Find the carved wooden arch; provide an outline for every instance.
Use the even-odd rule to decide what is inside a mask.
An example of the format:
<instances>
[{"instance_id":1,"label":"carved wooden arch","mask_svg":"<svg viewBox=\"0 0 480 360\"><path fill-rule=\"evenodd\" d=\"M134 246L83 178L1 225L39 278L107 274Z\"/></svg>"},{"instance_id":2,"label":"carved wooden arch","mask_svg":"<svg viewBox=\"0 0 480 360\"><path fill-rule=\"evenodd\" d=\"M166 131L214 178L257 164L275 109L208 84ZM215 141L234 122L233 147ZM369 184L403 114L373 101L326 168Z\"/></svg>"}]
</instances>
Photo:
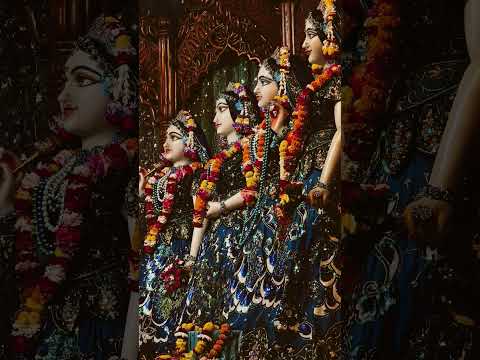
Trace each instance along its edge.
<instances>
[{"instance_id":1,"label":"carved wooden arch","mask_svg":"<svg viewBox=\"0 0 480 360\"><path fill-rule=\"evenodd\" d=\"M259 63L263 59L271 54L277 46L281 45L281 19L279 6L266 1L254 0L238 1L225 0L213 2L203 2L203 7L199 6L197 1L191 1L186 5L191 7L192 11L187 11L186 15L180 25L177 37L176 70L178 95L182 104L190 97L192 90L208 72L212 65L217 64L221 56L227 49L231 49L239 56L245 56Z\"/></svg>"}]
</instances>

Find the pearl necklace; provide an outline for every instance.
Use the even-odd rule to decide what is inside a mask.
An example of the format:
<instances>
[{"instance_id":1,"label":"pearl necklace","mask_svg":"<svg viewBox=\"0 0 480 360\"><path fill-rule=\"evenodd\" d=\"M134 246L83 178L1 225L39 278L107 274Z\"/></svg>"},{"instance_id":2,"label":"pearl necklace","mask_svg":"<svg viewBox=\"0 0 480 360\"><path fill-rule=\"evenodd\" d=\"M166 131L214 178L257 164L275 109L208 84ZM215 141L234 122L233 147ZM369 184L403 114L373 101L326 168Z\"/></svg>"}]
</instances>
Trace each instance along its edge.
<instances>
[{"instance_id":1,"label":"pearl necklace","mask_svg":"<svg viewBox=\"0 0 480 360\"><path fill-rule=\"evenodd\" d=\"M165 195L167 191L167 185L169 176L172 174L174 168L172 167L168 172L161 177L158 181L154 183L153 188L153 203L155 210L157 214L161 212L163 205L162 205L165 198Z\"/></svg>"}]
</instances>

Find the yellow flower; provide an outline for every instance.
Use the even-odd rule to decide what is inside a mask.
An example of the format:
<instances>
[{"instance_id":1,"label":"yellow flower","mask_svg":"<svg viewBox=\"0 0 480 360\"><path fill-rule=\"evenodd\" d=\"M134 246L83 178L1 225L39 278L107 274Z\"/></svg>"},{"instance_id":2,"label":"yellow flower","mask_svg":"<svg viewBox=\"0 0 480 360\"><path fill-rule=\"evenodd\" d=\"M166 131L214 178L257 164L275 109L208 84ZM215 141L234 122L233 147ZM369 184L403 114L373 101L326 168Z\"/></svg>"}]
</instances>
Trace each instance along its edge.
<instances>
[{"instance_id":1,"label":"yellow flower","mask_svg":"<svg viewBox=\"0 0 480 360\"><path fill-rule=\"evenodd\" d=\"M156 237L151 235L147 235L147 236L144 241L145 245L150 246L154 245L156 241Z\"/></svg>"},{"instance_id":2,"label":"yellow flower","mask_svg":"<svg viewBox=\"0 0 480 360\"><path fill-rule=\"evenodd\" d=\"M118 21L115 17L109 16L107 17L105 17L105 23L108 23L106 24L111 23L118 22Z\"/></svg>"},{"instance_id":3,"label":"yellow flower","mask_svg":"<svg viewBox=\"0 0 480 360\"><path fill-rule=\"evenodd\" d=\"M190 360L188 359L193 359L193 351L190 351L190 352L183 354L181 359Z\"/></svg>"},{"instance_id":4,"label":"yellow flower","mask_svg":"<svg viewBox=\"0 0 480 360\"><path fill-rule=\"evenodd\" d=\"M61 249L57 247L54 252L55 256L58 257L65 257L65 255L61 250Z\"/></svg>"},{"instance_id":5,"label":"yellow flower","mask_svg":"<svg viewBox=\"0 0 480 360\"><path fill-rule=\"evenodd\" d=\"M283 205L287 204L290 200L289 195L287 194L281 194L280 197L280 201L281 205Z\"/></svg>"},{"instance_id":6,"label":"yellow flower","mask_svg":"<svg viewBox=\"0 0 480 360\"><path fill-rule=\"evenodd\" d=\"M25 305L26 307L32 310L36 311L40 311L43 309L43 305L42 304L31 297L30 297L26 300Z\"/></svg>"},{"instance_id":7,"label":"yellow flower","mask_svg":"<svg viewBox=\"0 0 480 360\"><path fill-rule=\"evenodd\" d=\"M25 325L29 323L29 315L26 311L22 311L18 314L16 322L14 322L18 325L16 326L21 325Z\"/></svg>"},{"instance_id":8,"label":"yellow flower","mask_svg":"<svg viewBox=\"0 0 480 360\"><path fill-rule=\"evenodd\" d=\"M186 343L186 341L184 339L180 338L179 337L176 341L176 345L179 346L185 345Z\"/></svg>"},{"instance_id":9,"label":"yellow flower","mask_svg":"<svg viewBox=\"0 0 480 360\"><path fill-rule=\"evenodd\" d=\"M215 326L213 323L214 322L208 322L204 324L203 329L204 330L208 332L210 332L214 330Z\"/></svg>"},{"instance_id":10,"label":"yellow flower","mask_svg":"<svg viewBox=\"0 0 480 360\"><path fill-rule=\"evenodd\" d=\"M29 323L32 324L39 324L40 322L40 314L36 312L30 312L29 315Z\"/></svg>"},{"instance_id":11,"label":"yellow flower","mask_svg":"<svg viewBox=\"0 0 480 360\"><path fill-rule=\"evenodd\" d=\"M26 200L30 200L31 198L30 194L27 192L22 190L18 190L20 191L17 191L16 198L19 199Z\"/></svg>"},{"instance_id":12,"label":"yellow flower","mask_svg":"<svg viewBox=\"0 0 480 360\"><path fill-rule=\"evenodd\" d=\"M283 140L280 145L279 147L279 151L281 152L285 152L288 146L288 142L285 140Z\"/></svg>"},{"instance_id":13,"label":"yellow flower","mask_svg":"<svg viewBox=\"0 0 480 360\"><path fill-rule=\"evenodd\" d=\"M129 47L130 45L130 38L126 35L120 35L115 42L115 47L118 49L125 49Z\"/></svg>"},{"instance_id":14,"label":"yellow flower","mask_svg":"<svg viewBox=\"0 0 480 360\"><path fill-rule=\"evenodd\" d=\"M162 354L164 355L160 355L155 358L155 360L164 360L171 359L172 357L171 355L167 354Z\"/></svg>"},{"instance_id":15,"label":"yellow flower","mask_svg":"<svg viewBox=\"0 0 480 360\"><path fill-rule=\"evenodd\" d=\"M194 328L194 324L192 323L183 323L181 326L182 329L188 332L193 330Z\"/></svg>"}]
</instances>

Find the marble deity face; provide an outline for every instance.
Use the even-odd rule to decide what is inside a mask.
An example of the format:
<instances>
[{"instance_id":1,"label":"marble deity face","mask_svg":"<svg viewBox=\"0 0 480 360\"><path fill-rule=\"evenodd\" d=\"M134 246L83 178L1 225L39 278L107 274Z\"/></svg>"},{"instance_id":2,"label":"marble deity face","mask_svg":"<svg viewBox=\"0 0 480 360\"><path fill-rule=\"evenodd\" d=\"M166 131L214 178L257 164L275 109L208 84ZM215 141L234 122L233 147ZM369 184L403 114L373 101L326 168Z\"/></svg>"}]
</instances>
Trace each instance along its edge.
<instances>
[{"instance_id":1,"label":"marble deity face","mask_svg":"<svg viewBox=\"0 0 480 360\"><path fill-rule=\"evenodd\" d=\"M305 23L305 38L302 47L304 51L308 56L308 60L310 64L316 64L323 65L326 61L322 49L322 42L317 31L311 21L307 19Z\"/></svg>"},{"instance_id":2,"label":"marble deity face","mask_svg":"<svg viewBox=\"0 0 480 360\"><path fill-rule=\"evenodd\" d=\"M104 72L99 63L93 60L90 55L83 51L77 50L70 56L65 65L65 82L64 87L58 97L58 101L60 105L63 127L70 133L78 136L82 138L91 136L109 129L113 126L106 120L105 116L110 97L104 90Z\"/></svg>"},{"instance_id":3,"label":"marble deity face","mask_svg":"<svg viewBox=\"0 0 480 360\"><path fill-rule=\"evenodd\" d=\"M254 92L260 108L265 108L269 106L269 104L274 98L277 94L279 89L277 84L273 77L273 76L263 64L259 70L257 77L257 83L255 87Z\"/></svg>"},{"instance_id":4,"label":"marble deity face","mask_svg":"<svg viewBox=\"0 0 480 360\"><path fill-rule=\"evenodd\" d=\"M213 121L217 134L223 136L227 136L236 130L233 127L234 122L226 99L221 98L216 101L216 113L215 117Z\"/></svg>"},{"instance_id":5,"label":"marble deity face","mask_svg":"<svg viewBox=\"0 0 480 360\"><path fill-rule=\"evenodd\" d=\"M185 155L185 141L184 136L180 130L174 125L170 125L167 130L166 137L165 141L163 145L164 153L164 157L168 160L175 164L179 162L189 162L189 159Z\"/></svg>"}]
</instances>

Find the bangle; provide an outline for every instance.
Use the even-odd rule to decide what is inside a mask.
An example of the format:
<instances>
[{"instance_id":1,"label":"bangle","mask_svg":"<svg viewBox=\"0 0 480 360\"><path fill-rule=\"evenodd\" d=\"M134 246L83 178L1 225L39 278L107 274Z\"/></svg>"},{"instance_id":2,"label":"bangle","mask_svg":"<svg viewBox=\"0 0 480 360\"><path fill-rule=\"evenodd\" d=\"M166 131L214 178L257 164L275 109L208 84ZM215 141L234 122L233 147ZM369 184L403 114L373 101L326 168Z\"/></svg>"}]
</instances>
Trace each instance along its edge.
<instances>
[{"instance_id":1,"label":"bangle","mask_svg":"<svg viewBox=\"0 0 480 360\"><path fill-rule=\"evenodd\" d=\"M319 181L318 180L317 187L322 188L326 190L330 191L334 189L334 185L323 183L325 182Z\"/></svg>"},{"instance_id":2,"label":"bangle","mask_svg":"<svg viewBox=\"0 0 480 360\"><path fill-rule=\"evenodd\" d=\"M225 201L221 201L220 204L220 208L221 214L223 214L227 212L228 212L228 210L226 206Z\"/></svg>"},{"instance_id":3,"label":"bangle","mask_svg":"<svg viewBox=\"0 0 480 360\"><path fill-rule=\"evenodd\" d=\"M423 190L419 193L419 197L424 197L432 200L443 201L451 203L453 203L455 199L455 195L454 194L451 190L447 189L442 189L438 187L428 184L427 184Z\"/></svg>"},{"instance_id":4,"label":"bangle","mask_svg":"<svg viewBox=\"0 0 480 360\"><path fill-rule=\"evenodd\" d=\"M184 256L184 261L187 262L191 261L195 262L196 258L196 257L190 254Z\"/></svg>"}]
</instances>

